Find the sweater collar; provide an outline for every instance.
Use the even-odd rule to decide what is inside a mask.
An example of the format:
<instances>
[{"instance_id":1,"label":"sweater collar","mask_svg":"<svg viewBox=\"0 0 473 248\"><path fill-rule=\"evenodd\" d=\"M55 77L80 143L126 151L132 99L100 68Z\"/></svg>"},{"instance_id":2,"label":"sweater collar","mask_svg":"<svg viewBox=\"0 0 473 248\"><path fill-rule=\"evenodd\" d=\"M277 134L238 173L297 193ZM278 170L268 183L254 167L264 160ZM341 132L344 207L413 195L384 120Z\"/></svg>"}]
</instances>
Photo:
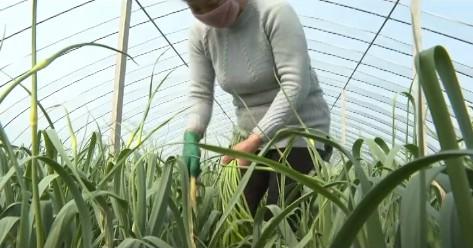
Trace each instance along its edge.
<instances>
[{"instance_id":1,"label":"sweater collar","mask_svg":"<svg viewBox=\"0 0 473 248\"><path fill-rule=\"evenodd\" d=\"M253 12L254 6L254 1L252 0L247 0L246 6L245 7L238 18L235 22L235 23L231 25L228 29L235 29L240 27L244 25L250 17L252 12Z\"/></svg>"}]
</instances>

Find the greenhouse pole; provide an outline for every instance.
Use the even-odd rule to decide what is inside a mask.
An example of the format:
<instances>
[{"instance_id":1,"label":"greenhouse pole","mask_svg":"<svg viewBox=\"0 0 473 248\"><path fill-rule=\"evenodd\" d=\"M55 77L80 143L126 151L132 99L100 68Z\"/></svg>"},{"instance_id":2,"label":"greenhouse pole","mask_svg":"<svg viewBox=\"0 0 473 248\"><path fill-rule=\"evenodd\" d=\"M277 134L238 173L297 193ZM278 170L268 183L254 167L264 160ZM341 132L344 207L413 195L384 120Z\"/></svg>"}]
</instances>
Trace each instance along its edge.
<instances>
[{"instance_id":1,"label":"greenhouse pole","mask_svg":"<svg viewBox=\"0 0 473 248\"><path fill-rule=\"evenodd\" d=\"M126 70L126 65L127 59L125 54L127 53L131 12L132 0L122 0L122 8L121 13L119 34L118 45L118 49L124 53L117 53L116 65L115 69L114 90L113 98L112 115L112 143L114 152L119 152L120 148L122 115L124 91L124 85Z\"/></svg>"}]
</instances>

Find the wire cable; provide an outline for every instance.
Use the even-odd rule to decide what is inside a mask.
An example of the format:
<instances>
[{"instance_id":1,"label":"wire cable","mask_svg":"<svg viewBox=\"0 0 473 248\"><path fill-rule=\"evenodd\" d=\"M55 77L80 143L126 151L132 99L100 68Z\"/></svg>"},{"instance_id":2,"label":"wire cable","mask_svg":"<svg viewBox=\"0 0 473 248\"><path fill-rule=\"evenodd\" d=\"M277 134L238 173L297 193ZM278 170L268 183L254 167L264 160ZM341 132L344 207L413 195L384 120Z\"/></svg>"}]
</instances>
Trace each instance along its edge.
<instances>
[{"instance_id":1,"label":"wire cable","mask_svg":"<svg viewBox=\"0 0 473 248\"><path fill-rule=\"evenodd\" d=\"M67 36L59 39L44 46L37 50L37 52L39 52L58 43L62 41L64 41L73 37L91 30L104 25L120 18L120 16L116 16L116 17L111 18L93 25L81 30L77 32ZM153 3L145 7L152 7L166 2L168 1L158 1L160 2ZM137 10L133 10L132 13L139 11ZM31 53L27 55L28 56L32 55L31 54Z\"/></svg>"},{"instance_id":2,"label":"wire cable","mask_svg":"<svg viewBox=\"0 0 473 248\"><path fill-rule=\"evenodd\" d=\"M92 103L113 93L113 90L110 90L105 93L94 98L79 106L74 108L70 111L69 110L69 115L77 111L82 108L86 107L87 105ZM148 76L144 78L142 78L127 84L124 86L125 88L130 85L136 83L137 81L141 81L147 78L151 77L152 76ZM173 68L161 71L156 74L158 74L166 72L182 66L184 66L182 64ZM53 120L53 124L54 124L68 116L65 114L54 121ZM28 130L28 126L27 128L23 130L20 134L13 139L13 143L14 142L27 130ZM11 122L18 117L18 116L9 122L10 123Z\"/></svg>"},{"instance_id":3,"label":"wire cable","mask_svg":"<svg viewBox=\"0 0 473 248\"><path fill-rule=\"evenodd\" d=\"M161 30L158 26L138 0L135 0L145 14L163 37L165 37L166 40L173 49L174 51L179 57L182 60L186 67L190 67L189 66L179 53L174 47L170 41L168 40L166 36ZM222 112L226 113L225 114L231 122L232 122L234 126L235 124L228 114L226 112L218 101L214 98L214 100L222 111Z\"/></svg>"},{"instance_id":4,"label":"wire cable","mask_svg":"<svg viewBox=\"0 0 473 248\"><path fill-rule=\"evenodd\" d=\"M317 0L319 1L338 6L354 10L368 14L384 18L388 18L393 21L400 23L405 24L410 26L411 24L409 22L402 20L394 18L392 18L389 16L385 16L381 14L362 9L347 5L327 0ZM456 40L473 46L473 42L463 39L456 37L452 35L431 29L430 28L422 27L422 29L436 34ZM396 1L397 4L400 1Z\"/></svg>"},{"instance_id":5,"label":"wire cable","mask_svg":"<svg viewBox=\"0 0 473 248\"><path fill-rule=\"evenodd\" d=\"M354 74L355 74L358 68L367 54L370 49L374 43L376 39L381 32L384 27L388 21L390 17L396 8L396 7L399 2L399 0L396 1L396 2L390 11L388 15L384 20L381 26L373 39L367 48L359 61L351 74L347 80L347 81L342 90L342 91L345 90ZM340 94L339 94L331 107L332 110L334 106L338 101L341 95L341 91ZM322 1L324 0L319 0Z\"/></svg>"},{"instance_id":6,"label":"wire cable","mask_svg":"<svg viewBox=\"0 0 473 248\"><path fill-rule=\"evenodd\" d=\"M76 84L86 79L96 75L101 72L103 72L114 67L116 63L113 63L87 74L84 76L65 85L61 85L61 87L49 93L45 96L40 99L40 101L44 100L59 92ZM70 73L65 76L46 84L39 88L41 90L45 88L55 82L57 82L61 79L65 78L67 76L88 66L104 60L104 59L112 57L114 55L112 55L102 58L97 61L80 68ZM26 97L21 98L3 111L0 114L4 113L8 110L20 103L24 100L26 100L28 96L24 96ZM150 53L168 47L164 46L159 48L150 50L150 51L134 56L134 58L145 55ZM29 109L29 105L28 107L19 112L14 118L7 122L5 126L6 128L9 124L9 123L18 117L27 110ZM110 82L114 80L112 79L104 81L93 87L97 87ZM140 69L143 69L143 67L139 68L139 69L128 72L126 74L132 73ZM182 42L183 41L179 41L174 44Z\"/></svg>"},{"instance_id":7,"label":"wire cable","mask_svg":"<svg viewBox=\"0 0 473 248\"><path fill-rule=\"evenodd\" d=\"M318 31L340 37L353 40L367 44L371 42L352 36L351 36L334 31L308 25L303 25L303 27L309 29ZM473 67L457 61L453 59L453 62L456 68L457 73L461 74L470 78L473 78L473 73L461 70L461 66L469 70L469 71L473 71ZM341 26L341 27L369 33L375 34L375 32L347 26L333 23L327 20L321 18L302 16L307 18L329 23L329 24L334 25ZM393 48L379 44L374 43L373 46L381 48L400 54L408 56L412 56L411 49L409 49L409 52L402 51L398 49ZM377 37L382 37L390 40L402 45L412 47L412 44L407 43L390 36L381 34Z\"/></svg>"},{"instance_id":8,"label":"wire cable","mask_svg":"<svg viewBox=\"0 0 473 248\"><path fill-rule=\"evenodd\" d=\"M450 18L443 16L437 14L429 11L423 10L422 13L437 18L442 19L446 21L453 22L457 24L459 24L470 27L473 27L473 24L471 23L470 23L456 19ZM401 2L398 4L403 7L410 8L410 6ZM384 0L382 1L394 3L393 2L395 1L393 0Z\"/></svg>"},{"instance_id":9,"label":"wire cable","mask_svg":"<svg viewBox=\"0 0 473 248\"><path fill-rule=\"evenodd\" d=\"M88 0L90 1L85 2L68 9L51 16L36 23L36 25L39 25L50 20L55 18L72 11L79 8L96 1L97 0ZM32 28L29 26L27 27L22 29L18 31L11 34L4 38L4 41L9 39L26 31Z\"/></svg>"},{"instance_id":10,"label":"wire cable","mask_svg":"<svg viewBox=\"0 0 473 248\"><path fill-rule=\"evenodd\" d=\"M27 2L27 0L24 0L20 1L16 3L14 3L10 5L0 9L0 12L4 11L11 8L21 4Z\"/></svg>"},{"instance_id":11,"label":"wire cable","mask_svg":"<svg viewBox=\"0 0 473 248\"><path fill-rule=\"evenodd\" d=\"M186 66L187 67L189 66L179 53L169 40L167 37L158 26L151 16L148 13L138 0L135 0L135 1L151 22L159 32L161 35L171 47L174 51L176 53Z\"/></svg>"}]
</instances>

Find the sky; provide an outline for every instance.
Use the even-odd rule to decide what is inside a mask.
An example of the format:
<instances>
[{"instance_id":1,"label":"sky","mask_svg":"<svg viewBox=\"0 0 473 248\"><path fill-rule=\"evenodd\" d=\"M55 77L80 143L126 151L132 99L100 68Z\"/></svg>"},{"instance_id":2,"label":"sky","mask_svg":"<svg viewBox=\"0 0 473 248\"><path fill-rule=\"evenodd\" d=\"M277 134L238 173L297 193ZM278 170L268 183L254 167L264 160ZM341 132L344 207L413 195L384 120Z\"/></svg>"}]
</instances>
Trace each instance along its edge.
<instances>
[{"instance_id":1,"label":"sky","mask_svg":"<svg viewBox=\"0 0 473 248\"><path fill-rule=\"evenodd\" d=\"M347 85L347 90L332 108L332 135L349 143L359 136L372 136L391 137L392 103L396 97L399 101L396 113L397 141L404 142L406 115L404 111L406 100L397 94L408 89L412 72L412 57L406 54L412 52L412 35L410 26L400 22L410 22L409 7L410 1L401 1L392 15L393 20L388 21ZM329 0L289 0L299 16L305 30L313 66L317 72L328 103L332 106L353 70L384 21L379 15L386 16L392 8L394 0ZM123 136L125 140L142 119L142 113L148 101L150 78L155 60L162 55L154 71L153 86L157 85L169 71L174 70L163 84L157 96L152 102L152 108L146 123L147 131L172 117L172 121L161 129L152 141L158 144L179 141L185 125L185 109L188 105L185 96L188 83L188 73L180 58L176 56L156 29L147 19L136 3L133 3L128 53L135 58L136 64L128 60L125 94ZM39 73L39 97L54 121L60 136L67 144L69 135L65 114L67 109L73 126L79 137L85 137L98 127L108 136L111 116L115 53L105 49L86 47L67 54ZM42 0L38 2L38 20L47 20L38 25L38 59L44 59L60 49L72 44L93 41L115 47L118 42L118 31L121 1L111 0L76 0L72 1ZM424 49L439 44L445 45L463 72L473 74L473 1L454 1L426 0L422 3L422 26L437 33L423 30L422 37ZM0 34L5 33L6 38L0 51L0 93L3 85L26 70L31 66L30 30L16 33L31 25L31 1L1 0L0 5ZM140 0L141 2L186 61L187 32L194 19L180 0ZM25 92L19 88L14 90L0 106L0 120L14 144L29 144L28 113L29 100ZM226 144L235 119L230 96L217 89L216 98L219 104L215 105L211 124L208 129L208 135L213 143ZM473 101L473 81L471 77L460 75L466 98ZM44 128L48 125L43 116L39 125ZM350 6L363 11L354 10L342 6ZM67 10L65 14L54 16ZM340 137L343 131L345 138Z\"/></svg>"}]
</instances>

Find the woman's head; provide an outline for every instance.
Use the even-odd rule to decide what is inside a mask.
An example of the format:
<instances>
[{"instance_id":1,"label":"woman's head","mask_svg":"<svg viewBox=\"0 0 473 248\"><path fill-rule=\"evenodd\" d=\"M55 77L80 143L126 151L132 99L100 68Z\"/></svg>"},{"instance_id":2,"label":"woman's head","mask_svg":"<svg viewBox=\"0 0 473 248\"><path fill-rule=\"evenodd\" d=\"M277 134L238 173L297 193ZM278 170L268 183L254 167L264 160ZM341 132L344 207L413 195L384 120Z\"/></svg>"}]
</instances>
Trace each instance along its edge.
<instances>
[{"instance_id":1,"label":"woman's head","mask_svg":"<svg viewBox=\"0 0 473 248\"><path fill-rule=\"evenodd\" d=\"M232 25L236 21L244 6L247 0L185 0L192 12L194 16L202 22L210 26L221 28L227 27Z\"/></svg>"}]
</instances>

